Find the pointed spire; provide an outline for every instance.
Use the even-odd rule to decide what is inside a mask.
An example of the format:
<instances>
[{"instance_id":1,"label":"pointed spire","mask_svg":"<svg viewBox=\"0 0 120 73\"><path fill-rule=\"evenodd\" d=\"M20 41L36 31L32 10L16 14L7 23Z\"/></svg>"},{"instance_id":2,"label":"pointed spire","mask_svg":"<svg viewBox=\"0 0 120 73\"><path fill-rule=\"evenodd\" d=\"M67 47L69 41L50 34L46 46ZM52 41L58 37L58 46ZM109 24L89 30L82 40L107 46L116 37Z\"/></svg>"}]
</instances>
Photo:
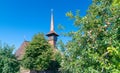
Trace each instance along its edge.
<instances>
[{"instance_id":1,"label":"pointed spire","mask_svg":"<svg viewBox=\"0 0 120 73\"><path fill-rule=\"evenodd\" d=\"M55 35L56 36L60 36L55 32L54 27L54 20L53 9L51 9L51 20L50 27L50 31L47 35L46 33L46 36L51 36Z\"/></svg>"},{"instance_id":2,"label":"pointed spire","mask_svg":"<svg viewBox=\"0 0 120 73\"><path fill-rule=\"evenodd\" d=\"M53 9L51 9L51 26L50 31L54 31L54 18L53 13Z\"/></svg>"}]
</instances>

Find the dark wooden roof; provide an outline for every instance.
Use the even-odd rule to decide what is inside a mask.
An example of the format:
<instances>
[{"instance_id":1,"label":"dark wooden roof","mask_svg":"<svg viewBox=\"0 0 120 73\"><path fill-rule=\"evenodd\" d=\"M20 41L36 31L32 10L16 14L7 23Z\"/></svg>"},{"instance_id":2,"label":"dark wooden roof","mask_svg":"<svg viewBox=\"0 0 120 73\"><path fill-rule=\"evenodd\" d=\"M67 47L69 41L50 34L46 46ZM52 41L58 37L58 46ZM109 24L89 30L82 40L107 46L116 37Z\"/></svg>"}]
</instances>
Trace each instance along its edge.
<instances>
[{"instance_id":1,"label":"dark wooden roof","mask_svg":"<svg viewBox=\"0 0 120 73\"><path fill-rule=\"evenodd\" d=\"M51 31L47 34L45 35L47 36L51 36L52 35L59 36L55 31Z\"/></svg>"},{"instance_id":2,"label":"dark wooden roof","mask_svg":"<svg viewBox=\"0 0 120 73\"><path fill-rule=\"evenodd\" d=\"M17 59L21 59L25 52L26 45L27 47L29 45L29 41L24 41L15 53L15 57L16 55Z\"/></svg>"}]
</instances>

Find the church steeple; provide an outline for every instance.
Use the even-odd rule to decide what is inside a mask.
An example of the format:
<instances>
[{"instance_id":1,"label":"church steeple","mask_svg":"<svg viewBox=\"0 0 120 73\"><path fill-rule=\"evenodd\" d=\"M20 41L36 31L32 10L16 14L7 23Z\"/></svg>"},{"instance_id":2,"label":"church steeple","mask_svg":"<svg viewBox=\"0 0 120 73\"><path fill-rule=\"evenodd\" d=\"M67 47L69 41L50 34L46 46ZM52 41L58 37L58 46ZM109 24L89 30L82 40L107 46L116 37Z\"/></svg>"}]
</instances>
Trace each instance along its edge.
<instances>
[{"instance_id":1,"label":"church steeple","mask_svg":"<svg viewBox=\"0 0 120 73\"><path fill-rule=\"evenodd\" d=\"M48 36L48 41L54 48L56 46L57 38L59 35L55 32L54 27L54 22L53 9L51 9L51 19L50 28L50 32L45 36Z\"/></svg>"}]
</instances>

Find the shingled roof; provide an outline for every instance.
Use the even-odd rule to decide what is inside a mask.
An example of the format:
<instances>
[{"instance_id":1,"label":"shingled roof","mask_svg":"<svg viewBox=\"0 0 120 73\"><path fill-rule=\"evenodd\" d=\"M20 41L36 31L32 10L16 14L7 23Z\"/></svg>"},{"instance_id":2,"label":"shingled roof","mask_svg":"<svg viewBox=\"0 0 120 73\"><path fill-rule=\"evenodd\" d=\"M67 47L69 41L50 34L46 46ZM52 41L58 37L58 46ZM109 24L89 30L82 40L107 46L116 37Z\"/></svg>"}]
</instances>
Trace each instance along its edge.
<instances>
[{"instance_id":1,"label":"shingled roof","mask_svg":"<svg viewBox=\"0 0 120 73\"><path fill-rule=\"evenodd\" d=\"M29 45L29 41L24 41L15 53L15 55L19 61L21 59L25 52L26 45L27 47Z\"/></svg>"}]
</instances>

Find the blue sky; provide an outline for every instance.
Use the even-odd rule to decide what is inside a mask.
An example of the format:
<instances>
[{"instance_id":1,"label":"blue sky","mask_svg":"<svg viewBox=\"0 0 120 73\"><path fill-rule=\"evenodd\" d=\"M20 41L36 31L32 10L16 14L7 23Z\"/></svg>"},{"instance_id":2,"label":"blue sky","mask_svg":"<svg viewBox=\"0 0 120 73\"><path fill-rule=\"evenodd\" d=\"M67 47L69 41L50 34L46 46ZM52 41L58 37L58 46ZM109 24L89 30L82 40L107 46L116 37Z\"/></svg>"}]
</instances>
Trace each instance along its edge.
<instances>
[{"instance_id":1,"label":"blue sky","mask_svg":"<svg viewBox=\"0 0 120 73\"><path fill-rule=\"evenodd\" d=\"M53 9L54 9L54 17L55 29L58 34L59 34L63 31L57 29L58 24L60 24L64 25L66 29L65 28L64 32L67 32L76 29L74 28L73 27L73 21L70 21L65 15L66 12L70 11L74 12L79 9L82 17L83 16L86 14L86 10L87 10L89 5L90 5L92 1L90 0L0 0L0 40L5 43L8 43L10 45L14 44L16 48L18 48L24 40L24 35L26 38L26 40L31 40L33 35L36 33L41 32L45 33L45 34L49 32L50 28L50 10ZM59 38L64 40L62 41L67 41L67 39L64 39L63 38L61 35Z\"/></svg>"}]
</instances>

